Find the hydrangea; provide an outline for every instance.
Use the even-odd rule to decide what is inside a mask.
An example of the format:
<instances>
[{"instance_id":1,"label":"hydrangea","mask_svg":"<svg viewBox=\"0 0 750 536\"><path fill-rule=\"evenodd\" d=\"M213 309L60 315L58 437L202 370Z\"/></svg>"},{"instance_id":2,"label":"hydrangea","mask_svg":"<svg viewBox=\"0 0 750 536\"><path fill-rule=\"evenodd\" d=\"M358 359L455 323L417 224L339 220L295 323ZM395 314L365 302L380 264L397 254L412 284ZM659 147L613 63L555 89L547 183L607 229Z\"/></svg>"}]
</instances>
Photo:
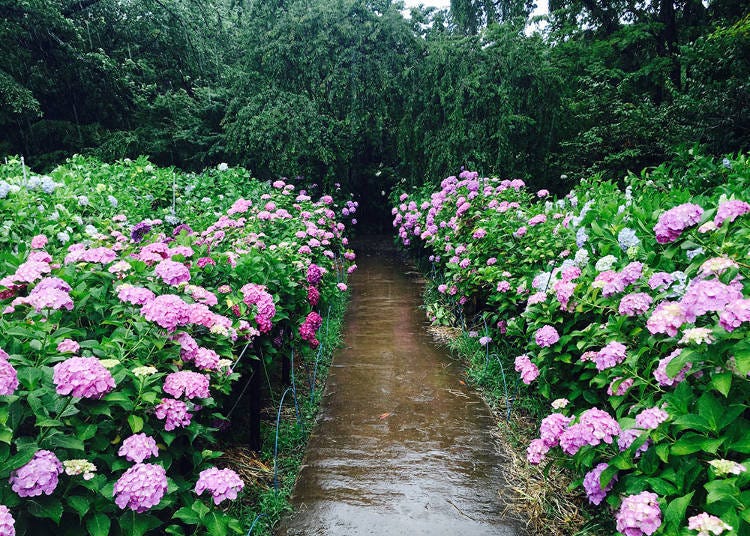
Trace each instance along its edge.
<instances>
[{"instance_id":1,"label":"hydrangea","mask_svg":"<svg viewBox=\"0 0 750 536\"><path fill-rule=\"evenodd\" d=\"M154 299L155 295L151 290L142 287L138 287L128 284L124 284L117 287L118 299L123 302L135 305L145 305Z\"/></svg>"},{"instance_id":2,"label":"hydrangea","mask_svg":"<svg viewBox=\"0 0 750 536\"><path fill-rule=\"evenodd\" d=\"M190 322L190 318L191 310L189 305L176 295L167 294L158 296L144 305L141 310L142 315L148 320L156 323L169 331L174 331L177 326L185 325Z\"/></svg>"},{"instance_id":3,"label":"hydrangea","mask_svg":"<svg viewBox=\"0 0 750 536\"><path fill-rule=\"evenodd\" d=\"M668 210L660 215L657 223L653 229L655 233L657 241L662 244L675 241L687 228L700 222L701 217L704 211L698 204L686 203Z\"/></svg>"},{"instance_id":4,"label":"hydrangea","mask_svg":"<svg viewBox=\"0 0 750 536\"><path fill-rule=\"evenodd\" d=\"M738 217L747 213L750 212L750 205L746 202L738 200L730 200L719 205L716 215L713 221L717 227L721 227L724 222L728 220L731 223Z\"/></svg>"},{"instance_id":5,"label":"hydrangea","mask_svg":"<svg viewBox=\"0 0 750 536\"><path fill-rule=\"evenodd\" d=\"M603 501L609 491L613 488L614 484L617 480L617 475L614 476L605 487L602 487L601 480L601 475L609 466L605 463L599 463L595 468L585 474L583 485L588 499L591 504L598 505Z\"/></svg>"},{"instance_id":6,"label":"hydrangea","mask_svg":"<svg viewBox=\"0 0 750 536\"><path fill-rule=\"evenodd\" d=\"M212 496L215 505L218 505L226 499L233 500L237 498L237 493L243 489L244 483L237 473L230 469L220 469L212 467L201 472L195 486L195 493L201 496L204 491L208 491Z\"/></svg>"},{"instance_id":7,"label":"hydrangea","mask_svg":"<svg viewBox=\"0 0 750 536\"><path fill-rule=\"evenodd\" d=\"M607 389L607 394L610 396L623 396L632 386L634 382L634 378L629 378L615 377L609 385Z\"/></svg>"},{"instance_id":8,"label":"hydrangea","mask_svg":"<svg viewBox=\"0 0 750 536\"><path fill-rule=\"evenodd\" d=\"M308 268L307 273L306 279L309 284L317 287L320 283L325 272L325 269L315 264L310 264Z\"/></svg>"},{"instance_id":9,"label":"hydrangea","mask_svg":"<svg viewBox=\"0 0 750 536\"><path fill-rule=\"evenodd\" d=\"M180 371L167 375L162 389L166 393L172 395L175 399L184 396L189 399L196 398L210 398L209 385L209 379L208 375L198 373L190 371Z\"/></svg>"},{"instance_id":10,"label":"hydrangea","mask_svg":"<svg viewBox=\"0 0 750 536\"><path fill-rule=\"evenodd\" d=\"M676 336L679 328L687 321L685 312L679 302L663 301L655 309L647 321L647 328L651 334L664 333L672 337Z\"/></svg>"},{"instance_id":11,"label":"hydrangea","mask_svg":"<svg viewBox=\"0 0 750 536\"><path fill-rule=\"evenodd\" d=\"M155 268L155 273L167 284L173 286L177 286L183 283L187 283L191 278L189 269L182 263L166 259L158 263Z\"/></svg>"},{"instance_id":12,"label":"hydrangea","mask_svg":"<svg viewBox=\"0 0 750 536\"><path fill-rule=\"evenodd\" d=\"M9 481L13 491L17 493L20 497L34 497L42 494L51 495L58 485L58 477L63 471L63 466L55 454L48 450L39 450L34 455L30 461L21 467L11 472Z\"/></svg>"},{"instance_id":13,"label":"hydrangea","mask_svg":"<svg viewBox=\"0 0 750 536\"><path fill-rule=\"evenodd\" d=\"M729 269L738 268L738 264L727 257L715 257L705 261L698 270L703 275L720 275Z\"/></svg>"},{"instance_id":14,"label":"hydrangea","mask_svg":"<svg viewBox=\"0 0 750 536\"><path fill-rule=\"evenodd\" d=\"M626 536L641 536L654 534L660 526L662 521L661 516L661 512L658 502L658 496L654 493L645 491L635 495L631 495L624 498L616 517L616 529Z\"/></svg>"},{"instance_id":15,"label":"hydrangea","mask_svg":"<svg viewBox=\"0 0 750 536\"><path fill-rule=\"evenodd\" d=\"M617 441L619 450L622 452L629 448L633 443L643 432L643 430L636 428L629 428L621 431ZM646 440L637 450L635 454L636 459L639 455L648 449L651 440Z\"/></svg>"},{"instance_id":16,"label":"hydrangea","mask_svg":"<svg viewBox=\"0 0 750 536\"><path fill-rule=\"evenodd\" d=\"M707 328L688 328L684 332L679 344L711 344L715 341L711 330Z\"/></svg>"},{"instance_id":17,"label":"hydrangea","mask_svg":"<svg viewBox=\"0 0 750 536\"><path fill-rule=\"evenodd\" d=\"M44 235L39 234L33 237L31 241L31 247L34 249L40 249L45 247L48 242L48 238Z\"/></svg>"},{"instance_id":18,"label":"hydrangea","mask_svg":"<svg viewBox=\"0 0 750 536\"><path fill-rule=\"evenodd\" d=\"M559 438L572 420L572 418L559 413L552 413L543 419L540 424L540 438L548 448L554 447L559 445Z\"/></svg>"},{"instance_id":19,"label":"hydrangea","mask_svg":"<svg viewBox=\"0 0 750 536\"><path fill-rule=\"evenodd\" d=\"M582 413L578 422L568 427L560 436L560 445L562 449L566 454L573 455L577 453L579 449L585 445L589 445L594 446L599 444L603 441L608 444L612 443L614 438L619 434L621 430L619 425L608 413L597 408L592 408Z\"/></svg>"},{"instance_id":20,"label":"hydrangea","mask_svg":"<svg viewBox=\"0 0 750 536\"><path fill-rule=\"evenodd\" d=\"M143 433L139 433L131 436L124 440L118 451L118 455L125 458L131 462L140 463L151 457L158 457L158 450L156 442L152 437Z\"/></svg>"},{"instance_id":21,"label":"hydrangea","mask_svg":"<svg viewBox=\"0 0 750 536\"><path fill-rule=\"evenodd\" d=\"M669 273L665 272L655 272L649 279L648 283L649 287L653 290L663 290L669 287L675 280L673 275Z\"/></svg>"},{"instance_id":22,"label":"hydrangea","mask_svg":"<svg viewBox=\"0 0 750 536\"><path fill-rule=\"evenodd\" d=\"M545 325L537 330L535 334L535 341L541 348L549 347L558 342L560 338L559 334L555 328L549 325Z\"/></svg>"},{"instance_id":23,"label":"hydrangea","mask_svg":"<svg viewBox=\"0 0 750 536\"><path fill-rule=\"evenodd\" d=\"M621 343L615 341L608 344L596 353L596 355L592 358L596 366L597 370L601 371L615 366L623 362L626 357L626 347Z\"/></svg>"},{"instance_id":24,"label":"hydrangea","mask_svg":"<svg viewBox=\"0 0 750 536\"><path fill-rule=\"evenodd\" d=\"M4 505L0 505L0 536L15 536L16 532L14 527L15 521L13 517L8 508ZM0 195L0 199L5 196ZM0 188L0 194L3 192ZM0 183L0 187L1 185L4 183Z\"/></svg>"},{"instance_id":25,"label":"hydrangea","mask_svg":"<svg viewBox=\"0 0 750 536\"><path fill-rule=\"evenodd\" d=\"M80 350L80 344L72 339L67 338L57 344L57 351L61 353L65 353L67 352L75 354Z\"/></svg>"},{"instance_id":26,"label":"hydrangea","mask_svg":"<svg viewBox=\"0 0 750 536\"><path fill-rule=\"evenodd\" d=\"M564 398L559 398L555 400L551 403L551 407L554 409L561 409L566 407L570 402L568 399Z\"/></svg>"},{"instance_id":27,"label":"hydrangea","mask_svg":"<svg viewBox=\"0 0 750 536\"><path fill-rule=\"evenodd\" d=\"M585 228L580 226L576 233L576 243L578 248L582 248L588 240L589 236Z\"/></svg>"},{"instance_id":28,"label":"hydrangea","mask_svg":"<svg viewBox=\"0 0 750 536\"><path fill-rule=\"evenodd\" d=\"M16 369L10 364L8 354L0 348L0 395L11 395L15 392L19 385Z\"/></svg>"},{"instance_id":29,"label":"hydrangea","mask_svg":"<svg viewBox=\"0 0 750 536\"><path fill-rule=\"evenodd\" d=\"M492 338L488 336L484 336L479 339L479 344L483 347L489 346L488 345L491 341L492 343Z\"/></svg>"},{"instance_id":30,"label":"hydrangea","mask_svg":"<svg viewBox=\"0 0 750 536\"><path fill-rule=\"evenodd\" d=\"M534 226L539 225L546 222L547 218L545 214L538 214L529 219L528 224L530 226Z\"/></svg>"},{"instance_id":31,"label":"hydrangea","mask_svg":"<svg viewBox=\"0 0 750 536\"><path fill-rule=\"evenodd\" d=\"M688 518L688 529L698 531L697 536L706 536L719 535L726 531L730 531L734 529L719 518L704 512L702 513Z\"/></svg>"},{"instance_id":32,"label":"hydrangea","mask_svg":"<svg viewBox=\"0 0 750 536\"><path fill-rule=\"evenodd\" d=\"M53 381L56 386L57 393L63 395L69 395L80 398L100 398L115 387L115 381L111 374L96 357L73 357L53 366Z\"/></svg>"},{"instance_id":33,"label":"hydrangea","mask_svg":"<svg viewBox=\"0 0 750 536\"><path fill-rule=\"evenodd\" d=\"M686 374L691 368L693 364L687 363L672 379L668 376L666 371L667 367L672 360L681 354L682 349L676 349L669 355L659 361L657 368L653 371L653 375L661 387L670 387L684 380Z\"/></svg>"},{"instance_id":34,"label":"hydrangea","mask_svg":"<svg viewBox=\"0 0 750 536\"><path fill-rule=\"evenodd\" d=\"M688 322L695 322L696 318L713 311L719 312L724 310L729 303L743 298L741 291L730 285L727 285L717 280L703 280L691 284L687 291L681 300L680 304L685 314L685 317Z\"/></svg>"},{"instance_id":35,"label":"hydrangea","mask_svg":"<svg viewBox=\"0 0 750 536\"><path fill-rule=\"evenodd\" d=\"M716 459L708 462L713 468L717 476L722 477L730 474L739 475L747 470L745 466L732 460L722 459Z\"/></svg>"},{"instance_id":36,"label":"hydrangea","mask_svg":"<svg viewBox=\"0 0 750 536\"><path fill-rule=\"evenodd\" d=\"M131 240L136 243L141 242L146 234L151 231L151 225L144 221L137 223L132 229L131 232Z\"/></svg>"},{"instance_id":37,"label":"hydrangea","mask_svg":"<svg viewBox=\"0 0 750 536\"><path fill-rule=\"evenodd\" d=\"M176 428L186 427L190 424L192 416L188 411L187 405L183 402L175 399L163 398L160 404L155 407L155 414L158 419L165 420L165 430L170 431Z\"/></svg>"},{"instance_id":38,"label":"hydrangea","mask_svg":"<svg viewBox=\"0 0 750 536\"><path fill-rule=\"evenodd\" d=\"M210 349L202 347L199 347L195 354L193 359L196 367L202 370L208 370L212 371L217 369L220 358L216 352Z\"/></svg>"},{"instance_id":39,"label":"hydrangea","mask_svg":"<svg viewBox=\"0 0 750 536\"><path fill-rule=\"evenodd\" d=\"M657 407L649 408L642 411L636 415L636 426L644 430L656 429L660 424L664 422L669 418L669 414L665 411Z\"/></svg>"},{"instance_id":40,"label":"hydrangea","mask_svg":"<svg viewBox=\"0 0 750 536\"><path fill-rule=\"evenodd\" d=\"M550 449L544 443L542 439L536 439L531 442L527 448L527 461L533 465L537 465L543 461L547 453Z\"/></svg>"},{"instance_id":41,"label":"hydrangea","mask_svg":"<svg viewBox=\"0 0 750 536\"><path fill-rule=\"evenodd\" d=\"M316 337L316 333L322 324L322 317L315 311L309 313L299 329L300 337L309 343L312 348L318 348L319 342Z\"/></svg>"},{"instance_id":42,"label":"hydrangea","mask_svg":"<svg viewBox=\"0 0 750 536\"><path fill-rule=\"evenodd\" d=\"M601 258L597 261L595 265L595 269L599 272L603 272L611 270L617 260L615 256L611 255L608 255Z\"/></svg>"},{"instance_id":43,"label":"hydrangea","mask_svg":"<svg viewBox=\"0 0 750 536\"><path fill-rule=\"evenodd\" d=\"M151 366L140 366L132 369L132 373L139 378L144 378L152 375L157 373L159 371L155 367Z\"/></svg>"},{"instance_id":44,"label":"hydrangea","mask_svg":"<svg viewBox=\"0 0 750 536\"><path fill-rule=\"evenodd\" d=\"M730 332L735 330L744 322L750 321L750 299L737 299L727 305L725 309L720 314L719 319L719 323L726 331Z\"/></svg>"},{"instance_id":45,"label":"hydrangea","mask_svg":"<svg viewBox=\"0 0 750 536\"><path fill-rule=\"evenodd\" d=\"M637 247L641 242L637 236L635 230L628 228L623 228L618 235L618 242L622 250L625 251L632 247Z\"/></svg>"},{"instance_id":46,"label":"hydrangea","mask_svg":"<svg viewBox=\"0 0 750 536\"><path fill-rule=\"evenodd\" d=\"M266 291L265 286L250 283L243 286L240 290L243 295L243 300L246 305L250 306L255 305L258 312L255 317L255 320L261 333L266 333L270 331L272 327L272 320L276 313L276 310L272 295ZM310 278L308 276L308 283Z\"/></svg>"},{"instance_id":47,"label":"hydrangea","mask_svg":"<svg viewBox=\"0 0 750 536\"><path fill-rule=\"evenodd\" d=\"M621 299L618 310L621 315L630 316L635 316L643 314L647 312L653 302L653 298L649 294L643 293L632 293L626 295Z\"/></svg>"},{"instance_id":48,"label":"hydrangea","mask_svg":"<svg viewBox=\"0 0 750 536\"><path fill-rule=\"evenodd\" d=\"M524 383L528 385L539 376L539 369L530 360L528 356L524 354L515 358L514 369L521 373L521 378Z\"/></svg>"},{"instance_id":49,"label":"hydrangea","mask_svg":"<svg viewBox=\"0 0 750 536\"><path fill-rule=\"evenodd\" d=\"M141 513L158 504L166 492L168 487L165 469L161 465L137 463L125 472L114 485L113 496L117 505L122 509L128 508L136 512Z\"/></svg>"},{"instance_id":50,"label":"hydrangea","mask_svg":"<svg viewBox=\"0 0 750 536\"><path fill-rule=\"evenodd\" d=\"M62 462L65 474L72 476L83 475L83 480L90 480L94 478L94 474L97 470L96 466L88 460L84 459L75 459L71 460L67 460Z\"/></svg>"}]
</instances>

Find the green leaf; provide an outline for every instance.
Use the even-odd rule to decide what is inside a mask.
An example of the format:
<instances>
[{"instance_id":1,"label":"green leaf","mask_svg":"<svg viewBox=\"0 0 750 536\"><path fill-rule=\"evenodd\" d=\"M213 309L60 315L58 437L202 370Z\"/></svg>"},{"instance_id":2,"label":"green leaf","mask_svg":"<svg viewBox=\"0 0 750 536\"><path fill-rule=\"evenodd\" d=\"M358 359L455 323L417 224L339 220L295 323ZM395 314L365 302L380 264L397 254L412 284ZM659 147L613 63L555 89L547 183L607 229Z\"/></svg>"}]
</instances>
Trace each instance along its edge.
<instances>
[{"instance_id":1,"label":"green leaf","mask_svg":"<svg viewBox=\"0 0 750 536\"><path fill-rule=\"evenodd\" d=\"M134 434L139 433L143 429L144 421L140 416L130 414L127 419L129 425L131 429Z\"/></svg>"},{"instance_id":2,"label":"green leaf","mask_svg":"<svg viewBox=\"0 0 750 536\"><path fill-rule=\"evenodd\" d=\"M47 518L52 520L58 525L63 513L63 508L62 503L58 499L51 497L38 497L28 502L28 511L37 518Z\"/></svg>"},{"instance_id":3,"label":"green leaf","mask_svg":"<svg viewBox=\"0 0 750 536\"><path fill-rule=\"evenodd\" d=\"M108 536L111 522L109 518L104 513L98 513L86 520L86 526L91 536Z\"/></svg>"},{"instance_id":4,"label":"green leaf","mask_svg":"<svg viewBox=\"0 0 750 536\"><path fill-rule=\"evenodd\" d=\"M733 374L730 372L725 372L721 373L717 373L712 375L711 382L712 386L725 397L728 397L729 392L731 388L732 378Z\"/></svg>"},{"instance_id":5,"label":"green leaf","mask_svg":"<svg viewBox=\"0 0 750 536\"><path fill-rule=\"evenodd\" d=\"M709 392L705 392L698 400L697 404L698 414L707 420L713 431L719 431L719 423L726 408L718 399Z\"/></svg>"},{"instance_id":6,"label":"green leaf","mask_svg":"<svg viewBox=\"0 0 750 536\"><path fill-rule=\"evenodd\" d=\"M66 502L78 513L81 518L89 511L91 505L89 499L85 497L79 496L66 496Z\"/></svg>"},{"instance_id":7,"label":"green leaf","mask_svg":"<svg viewBox=\"0 0 750 536\"><path fill-rule=\"evenodd\" d=\"M223 514L212 511L204 518L204 523L209 533L213 536L227 536L228 530L227 516Z\"/></svg>"},{"instance_id":8,"label":"green leaf","mask_svg":"<svg viewBox=\"0 0 750 536\"><path fill-rule=\"evenodd\" d=\"M75 450L84 451L85 447L83 441L82 441L76 437L68 436L58 433L57 435L50 437L46 443L51 446Z\"/></svg>"},{"instance_id":9,"label":"green leaf","mask_svg":"<svg viewBox=\"0 0 750 536\"><path fill-rule=\"evenodd\" d=\"M735 359L737 371L741 377L745 377L750 371L750 341L744 340L735 344L732 349Z\"/></svg>"},{"instance_id":10,"label":"green leaf","mask_svg":"<svg viewBox=\"0 0 750 536\"><path fill-rule=\"evenodd\" d=\"M704 486L708 493L706 500L707 504L711 504L717 502L728 502L733 504L736 506L742 506L742 505L738 498L739 492L732 479L725 479L723 480L716 480L708 482Z\"/></svg>"},{"instance_id":11,"label":"green leaf","mask_svg":"<svg viewBox=\"0 0 750 536\"><path fill-rule=\"evenodd\" d=\"M723 442L725 438L716 439L710 438L694 433L686 433L675 442L671 448L671 453L675 455L682 456L691 454L702 451L714 454Z\"/></svg>"},{"instance_id":12,"label":"green leaf","mask_svg":"<svg viewBox=\"0 0 750 536\"><path fill-rule=\"evenodd\" d=\"M182 507L173 514L173 519L178 519L188 524L193 525L200 523L200 517L193 509L186 507Z\"/></svg>"},{"instance_id":13,"label":"green leaf","mask_svg":"<svg viewBox=\"0 0 750 536\"><path fill-rule=\"evenodd\" d=\"M694 490L688 494L670 501L665 509L664 518L666 523L672 525L676 528L681 525L686 513L688 507L695 492Z\"/></svg>"}]
</instances>

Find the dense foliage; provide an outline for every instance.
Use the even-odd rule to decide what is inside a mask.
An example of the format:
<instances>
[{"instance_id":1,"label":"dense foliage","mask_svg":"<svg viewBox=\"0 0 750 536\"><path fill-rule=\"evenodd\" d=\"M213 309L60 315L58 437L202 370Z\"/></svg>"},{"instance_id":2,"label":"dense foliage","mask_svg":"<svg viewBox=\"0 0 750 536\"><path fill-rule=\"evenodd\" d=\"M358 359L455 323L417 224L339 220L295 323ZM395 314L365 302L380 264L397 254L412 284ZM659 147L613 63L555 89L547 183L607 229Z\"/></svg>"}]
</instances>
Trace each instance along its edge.
<instances>
[{"instance_id":1,"label":"dense foliage","mask_svg":"<svg viewBox=\"0 0 750 536\"><path fill-rule=\"evenodd\" d=\"M194 170L223 161L244 165L263 178L304 175L314 182L341 183L346 191L357 190L368 205L382 199L381 193L402 176L414 183L452 173L460 166L556 186L561 173L575 179L586 170L603 171L614 177L668 160L677 146L699 144L712 154L748 149L750 21L744 2L723 1L600 2L571 0L553 1L544 32L533 33L527 23L534 4L525 0L453 0L451 12L415 8L405 18L401 3L388 0L198 0L121 2L114 0L0 0L0 153L23 154L38 168L49 168L73 153L93 153L107 160L149 154L155 162Z\"/></svg>"},{"instance_id":2,"label":"dense foliage","mask_svg":"<svg viewBox=\"0 0 750 536\"><path fill-rule=\"evenodd\" d=\"M12 534L4 517L14 516L16 534L144 534L243 533L248 522L225 514L226 500L236 498L244 483L232 470L216 468L218 432L224 430L247 437L227 416L238 399L234 383L262 385L260 361L281 362L292 353L314 359L321 313L344 295L346 274L355 268L344 232L357 207L350 201L339 205L327 194L315 201L305 190L281 181L263 184L250 178L247 171L223 165L195 176L156 167L144 159L106 164L77 156L45 175L36 175L15 158L0 168L0 308L0 505L2 534ZM249 444L259 448L259 430L250 430ZM246 398L242 407L258 410L258 402Z\"/></svg>"},{"instance_id":3,"label":"dense foliage","mask_svg":"<svg viewBox=\"0 0 750 536\"><path fill-rule=\"evenodd\" d=\"M592 505L599 505L613 516L611 531L627 535L750 534L749 436L750 368L750 272L747 260L750 241L750 161L743 155L716 160L695 154L687 167L661 167L641 176L630 175L625 190L600 179L586 180L564 197L554 200L546 189L531 194L520 180L484 179L469 171L443 180L439 188L424 187L396 198L394 225L404 246L429 257L439 298L428 305L428 315L436 323L461 322L477 332L477 348L501 359L545 403L538 437L528 445L528 462L564 464L576 471ZM505 377L492 356L493 381L501 385Z\"/></svg>"}]
</instances>

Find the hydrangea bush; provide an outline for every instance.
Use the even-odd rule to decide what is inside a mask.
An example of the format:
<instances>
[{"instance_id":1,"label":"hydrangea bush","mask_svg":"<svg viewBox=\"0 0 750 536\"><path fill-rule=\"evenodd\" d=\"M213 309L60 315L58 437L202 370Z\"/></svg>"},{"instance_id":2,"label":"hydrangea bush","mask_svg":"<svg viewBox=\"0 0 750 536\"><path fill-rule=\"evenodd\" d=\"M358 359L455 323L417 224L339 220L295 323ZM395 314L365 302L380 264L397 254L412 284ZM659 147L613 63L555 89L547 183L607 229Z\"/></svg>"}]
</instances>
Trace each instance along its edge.
<instances>
[{"instance_id":1,"label":"hydrangea bush","mask_svg":"<svg viewBox=\"0 0 750 536\"><path fill-rule=\"evenodd\" d=\"M703 182L683 177L678 170L660 168L628 179L624 187L595 179L585 180L566 196L553 200L547 192L529 193L522 181L482 178L470 171L446 179L436 188L429 185L394 199L394 223L401 245L430 261L438 298L428 306L428 314L435 321L449 316L493 341L489 346L519 373L518 380L553 407L528 448L528 461L534 464L560 463L576 471L591 503L611 513L612 531L629 536L660 534L750 534L750 422L748 416L750 357L750 161L737 155L705 169L717 186L693 193L683 186Z\"/></svg>"},{"instance_id":2,"label":"hydrangea bush","mask_svg":"<svg viewBox=\"0 0 750 536\"><path fill-rule=\"evenodd\" d=\"M287 182L261 183L249 179L245 171L222 168L195 177L157 168L144 159L107 164L76 157L43 178L13 160L0 168L0 210L4 223L0 233L0 526L4 534L121 534L243 533L243 523L218 508L238 496L245 484L231 469L215 467L217 430L226 425L232 384L248 374L254 361L280 359L294 349L303 356L321 323L308 320L343 294L341 286L355 264L344 231L357 210L355 202L336 204L330 195L317 199ZM309 288L316 288L316 302L308 301ZM312 285L307 273L318 273Z\"/></svg>"}]
</instances>

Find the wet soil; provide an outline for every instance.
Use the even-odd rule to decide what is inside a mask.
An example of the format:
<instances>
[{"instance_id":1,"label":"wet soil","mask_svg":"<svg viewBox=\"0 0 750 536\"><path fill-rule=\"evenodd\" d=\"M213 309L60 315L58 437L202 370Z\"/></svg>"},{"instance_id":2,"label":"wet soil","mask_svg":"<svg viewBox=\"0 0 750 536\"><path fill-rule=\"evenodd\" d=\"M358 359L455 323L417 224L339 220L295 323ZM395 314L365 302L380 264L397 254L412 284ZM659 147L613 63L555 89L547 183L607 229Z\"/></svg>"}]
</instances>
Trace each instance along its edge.
<instances>
[{"instance_id":1,"label":"wet soil","mask_svg":"<svg viewBox=\"0 0 750 536\"><path fill-rule=\"evenodd\" d=\"M417 276L396 257L388 238L373 238L361 241L357 249L359 270L349 279L352 299L343 334L346 347L335 354L318 423L311 437L298 481L292 497L296 512L283 521L278 536L339 535L477 536L522 534L515 524L503 514L503 460L489 432L495 423L483 400L461 381L461 370L443 351L435 347L425 329L425 314L418 308L421 303L421 285Z\"/></svg>"}]
</instances>

